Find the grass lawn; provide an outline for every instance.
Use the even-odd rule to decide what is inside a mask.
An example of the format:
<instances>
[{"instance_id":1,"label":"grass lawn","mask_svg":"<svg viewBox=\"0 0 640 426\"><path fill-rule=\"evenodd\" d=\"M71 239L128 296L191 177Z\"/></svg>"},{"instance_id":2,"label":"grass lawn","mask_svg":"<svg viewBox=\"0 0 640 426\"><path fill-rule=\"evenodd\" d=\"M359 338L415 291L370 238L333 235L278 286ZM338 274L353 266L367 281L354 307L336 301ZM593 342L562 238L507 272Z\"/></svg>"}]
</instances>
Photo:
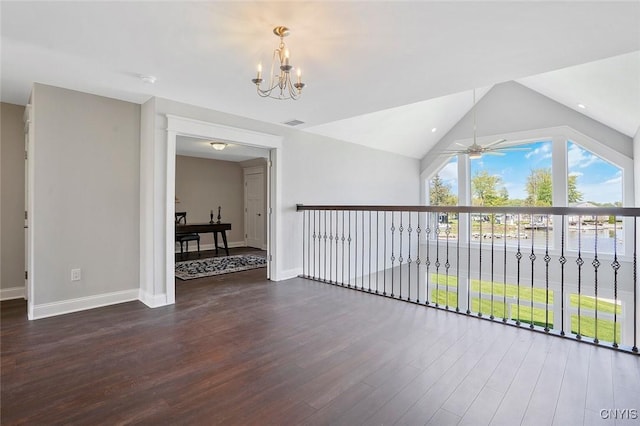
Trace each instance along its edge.
<instances>
[{"instance_id":1,"label":"grass lawn","mask_svg":"<svg viewBox=\"0 0 640 426\"><path fill-rule=\"evenodd\" d=\"M493 289L490 281L483 281L471 279L471 311L498 318L504 318L509 316L507 305L503 302L506 294L507 301L511 301L511 319L544 327L548 323L548 328L553 328L553 308L554 296L553 291L534 287L524 284L520 286L518 296L518 285L493 282ZM437 275L432 272L429 282L431 301L455 309L456 305L457 280L455 276L447 277L441 274ZM585 337L596 337L596 324L594 316L596 305L596 298L589 296L573 294L570 297L570 306L575 309L581 303L580 334ZM614 322L610 320L599 318L597 325L597 336L600 341L614 342ZM622 309L620 305L599 298L597 313L622 314ZM578 333L578 314L571 314L571 332ZM544 305L548 294L549 313L542 308L535 307L531 310L530 301ZM621 332L619 323L615 329L616 342L620 341ZM479 290L483 296L481 303L478 295ZM493 304L490 299L492 292L494 297ZM437 290L436 285L440 286Z\"/></svg>"}]
</instances>

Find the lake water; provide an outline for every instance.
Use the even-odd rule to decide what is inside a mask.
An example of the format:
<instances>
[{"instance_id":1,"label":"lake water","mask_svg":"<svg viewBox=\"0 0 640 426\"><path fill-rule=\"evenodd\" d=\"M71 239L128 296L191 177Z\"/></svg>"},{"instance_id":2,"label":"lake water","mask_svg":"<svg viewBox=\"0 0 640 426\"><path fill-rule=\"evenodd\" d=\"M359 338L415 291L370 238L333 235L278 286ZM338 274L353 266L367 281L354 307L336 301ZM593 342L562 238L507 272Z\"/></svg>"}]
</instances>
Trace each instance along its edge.
<instances>
[{"instance_id":1,"label":"lake water","mask_svg":"<svg viewBox=\"0 0 640 426\"><path fill-rule=\"evenodd\" d=\"M577 250L579 245L582 251L593 252L596 242L596 230L584 230L570 229L566 231L567 242L566 249ZM617 228L617 243L613 229L598 229L597 234L597 242L598 252L607 253L613 253L615 243L618 254L623 253L624 245L624 233L623 229ZM531 238L533 238L533 243L534 247L545 247L547 232L543 230L534 230L532 235L532 230L527 230L521 233L520 243L521 247L530 247L532 243ZM517 245L518 240L514 235L507 238L507 245L512 246ZM551 229L548 233L549 245L553 244L555 230ZM503 244L502 235L496 235L496 240L493 244ZM483 243L486 241L491 241L490 233L484 233ZM473 241L479 241L477 232Z\"/></svg>"}]
</instances>

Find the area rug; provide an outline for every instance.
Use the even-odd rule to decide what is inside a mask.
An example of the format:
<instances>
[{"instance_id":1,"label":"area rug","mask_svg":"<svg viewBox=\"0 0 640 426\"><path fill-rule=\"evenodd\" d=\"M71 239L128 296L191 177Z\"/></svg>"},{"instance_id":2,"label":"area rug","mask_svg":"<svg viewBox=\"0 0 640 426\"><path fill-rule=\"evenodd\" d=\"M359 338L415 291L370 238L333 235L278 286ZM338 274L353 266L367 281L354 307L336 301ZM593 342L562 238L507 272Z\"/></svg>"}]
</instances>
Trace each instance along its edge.
<instances>
[{"instance_id":1,"label":"area rug","mask_svg":"<svg viewBox=\"0 0 640 426\"><path fill-rule=\"evenodd\" d=\"M179 262L175 263L175 276L182 280L187 280L236 272L265 267L267 266L266 258L262 256L245 254L247 255L237 255Z\"/></svg>"}]
</instances>

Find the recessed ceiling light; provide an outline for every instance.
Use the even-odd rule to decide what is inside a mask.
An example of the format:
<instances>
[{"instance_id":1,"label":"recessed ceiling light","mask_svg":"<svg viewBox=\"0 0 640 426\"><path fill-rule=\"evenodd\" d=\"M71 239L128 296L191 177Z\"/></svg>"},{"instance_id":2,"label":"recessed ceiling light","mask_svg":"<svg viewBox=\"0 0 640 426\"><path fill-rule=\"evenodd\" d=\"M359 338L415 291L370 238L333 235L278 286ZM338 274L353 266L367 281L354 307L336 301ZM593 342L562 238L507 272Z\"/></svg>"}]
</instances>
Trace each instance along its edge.
<instances>
[{"instance_id":1,"label":"recessed ceiling light","mask_svg":"<svg viewBox=\"0 0 640 426\"><path fill-rule=\"evenodd\" d=\"M157 80L157 78L155 76L151 75L140 75L140 79L144 82L150 84L154 84Z\"/></svg>"},{"instance_id":2,"label":"recessed ceiling light","mask_svg":"<svg viewBox=\"0 0 640 426\"><path fill-rule=\"evenodd\" d=\"M586 109L586 106L585 105L580 103L580 104L577 105L578 107L582 109Z\"/></svg>"},{"instance_id":3,"label":"recessed ceiling light","mask_svg":"<svg viewBox=\"0 0 640 426\"><path fill-rule=\"evenodd\" d=\"M435 127L431 129L431 132L434 133L437 131L437 128Z\"/></svg>"}]
</instances>

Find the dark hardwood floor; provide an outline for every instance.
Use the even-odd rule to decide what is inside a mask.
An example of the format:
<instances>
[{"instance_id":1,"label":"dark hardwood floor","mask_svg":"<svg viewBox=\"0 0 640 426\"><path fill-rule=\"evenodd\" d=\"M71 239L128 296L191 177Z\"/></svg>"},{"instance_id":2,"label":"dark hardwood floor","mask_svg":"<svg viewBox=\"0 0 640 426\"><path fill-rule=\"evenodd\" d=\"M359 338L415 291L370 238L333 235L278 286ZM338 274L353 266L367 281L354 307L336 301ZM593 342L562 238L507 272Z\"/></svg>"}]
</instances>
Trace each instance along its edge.
<instances>
[{"instance_id":1,"label":"dark hardwood floor","mask_svg":"<svg viewBox=\"0 0 640 426\"><path fill-rule=\"evenodd\" d=\"M428 424L511 425L638 424L633 421L602 421L600 409L640 409L640 357L482 321L302 279L275 283L264 280L264 268L217 277L178 282L176 305L151 310L138 301L35 321L26 320L24 300L1 303L1 424L239 424L244 425L345 424Z\"/></svg>"}]
</instances>

